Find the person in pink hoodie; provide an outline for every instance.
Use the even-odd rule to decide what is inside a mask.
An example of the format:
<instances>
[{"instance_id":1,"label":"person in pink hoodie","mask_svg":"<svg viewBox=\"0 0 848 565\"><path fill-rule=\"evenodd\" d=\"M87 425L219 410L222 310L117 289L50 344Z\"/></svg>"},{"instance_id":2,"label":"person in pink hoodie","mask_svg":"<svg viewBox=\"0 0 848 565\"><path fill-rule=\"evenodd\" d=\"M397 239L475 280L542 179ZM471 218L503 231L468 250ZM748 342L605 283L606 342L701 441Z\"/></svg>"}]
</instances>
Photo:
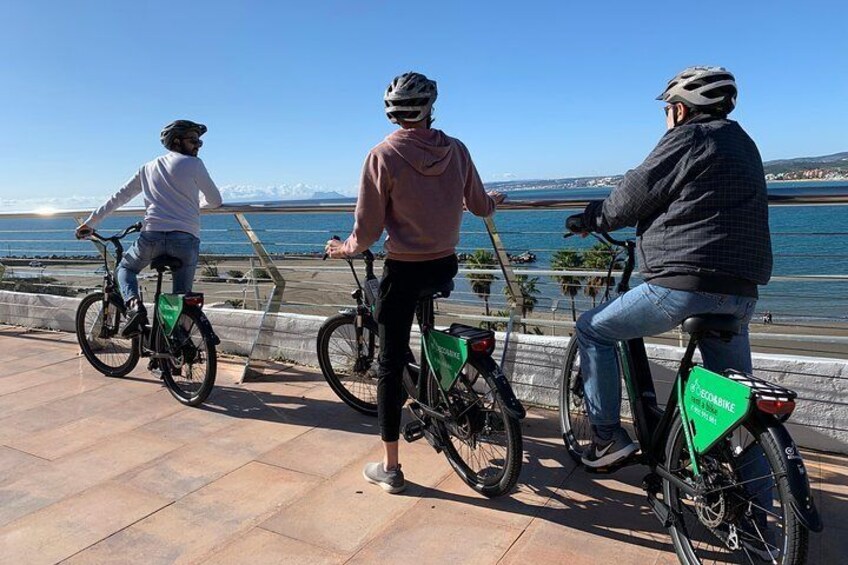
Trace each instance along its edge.
<instances>
[{"instance_id":1,"label":"person in pink hoodie","mask_svg":"<svg viewBox=\"0 0 848 565\"><path fill-rule=\"evenodd\" d=\"M385 247L387 255L382 276L376 313L379 328L380 350L378 377L378 418L384 450L384 461L367 464L363 472L365 479L391 493L403 491L405 485L398 454L398 443L404 394L402 379L418 295L424 289L440 286L452 280L457 273L458 263L455 252L464 208L481 217L491 216L505 196L495 191L487 194L465 144L432 127L432 108L437 96L436 82L419 73L409 72L396 77L383 95L388 119L400 127L369 152L363 167L352 234L344 241L330 240L326 245L327 254L336 258L360 253L377 241L385 228L387 235Z\"/></svg>"}]
</instances>

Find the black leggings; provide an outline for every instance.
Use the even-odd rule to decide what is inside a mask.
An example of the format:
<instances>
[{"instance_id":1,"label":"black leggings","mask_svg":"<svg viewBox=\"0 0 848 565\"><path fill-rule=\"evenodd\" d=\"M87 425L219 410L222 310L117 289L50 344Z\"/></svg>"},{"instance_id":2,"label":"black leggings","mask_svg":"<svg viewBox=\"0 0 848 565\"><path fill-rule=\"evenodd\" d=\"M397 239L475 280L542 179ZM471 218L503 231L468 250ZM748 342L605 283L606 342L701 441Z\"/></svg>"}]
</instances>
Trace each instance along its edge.
<instances>
[{"instance_id":1,"label":"black leggings","mask_svg":"<svg viewBox=\"0 0 848 565\"><path fill-rule=\"evenodd\" d=\"M408 262L389 259L385 261L376 312L379 329L380 350L377 393L378 417L382 440L388 442L398 441L404 392L402 378L409 348L410 334L419 294L422 290L443 284L453 279L458 269L457 257L452 255L447 257L430 261Z\"/></svg>"}]
</instances>

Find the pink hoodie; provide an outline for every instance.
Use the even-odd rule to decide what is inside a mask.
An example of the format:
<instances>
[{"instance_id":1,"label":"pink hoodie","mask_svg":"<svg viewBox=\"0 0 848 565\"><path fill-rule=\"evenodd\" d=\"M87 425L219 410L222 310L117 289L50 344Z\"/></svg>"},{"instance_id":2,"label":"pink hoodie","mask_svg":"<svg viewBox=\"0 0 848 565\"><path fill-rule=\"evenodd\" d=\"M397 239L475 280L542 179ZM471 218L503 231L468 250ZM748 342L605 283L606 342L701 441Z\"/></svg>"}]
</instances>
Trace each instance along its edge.
<instances>
[{"instance_id":1,"label":"pink hoodie","mask_svg":"<svg viewBox=\"0 0 848 565\"><path fill-rule=\"evenodd\" d=\"M344 244L344 251L349 254L361 252L377 241L385 228L388 234L385 245L388 258L403 261L425 261L445 257L455 253L464 206L477 216L488 217L495 211L495 203L487 194L467 149L461 142L435 129L398 129L369 152L363 168L353 231Z\"/></svg>"}]
</instances>

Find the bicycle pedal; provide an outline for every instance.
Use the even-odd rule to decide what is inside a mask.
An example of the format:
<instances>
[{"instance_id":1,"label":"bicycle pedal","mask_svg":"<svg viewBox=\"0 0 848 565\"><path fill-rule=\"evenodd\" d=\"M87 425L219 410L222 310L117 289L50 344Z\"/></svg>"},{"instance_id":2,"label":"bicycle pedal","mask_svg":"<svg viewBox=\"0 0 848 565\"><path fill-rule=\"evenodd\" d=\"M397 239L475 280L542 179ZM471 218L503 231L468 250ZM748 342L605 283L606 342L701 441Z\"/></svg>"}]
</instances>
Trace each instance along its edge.
<instances>
[{"instance_id":1,"label":"bicycle pedal","mask_svg":"<svg viewBox=\"0 0 848 565\"><path fill-rule=\"evenodd\" d=\"M425 432L423 423L419 421L414 421L406 424L403 429L403 434L404 438L407 442L411 443L425 437Z\"/></svg>"}]
</instances>

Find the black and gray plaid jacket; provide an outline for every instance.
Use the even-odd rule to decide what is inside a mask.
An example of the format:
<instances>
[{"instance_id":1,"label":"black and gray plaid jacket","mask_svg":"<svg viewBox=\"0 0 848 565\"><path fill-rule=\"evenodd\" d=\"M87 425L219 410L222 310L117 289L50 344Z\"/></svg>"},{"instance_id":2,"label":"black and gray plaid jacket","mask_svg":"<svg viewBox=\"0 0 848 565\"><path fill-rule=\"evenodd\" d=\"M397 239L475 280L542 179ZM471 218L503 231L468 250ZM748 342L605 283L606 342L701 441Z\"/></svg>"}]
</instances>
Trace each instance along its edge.
<instances>
[{"instance_id":1,"label":"black and gray plaid jacket","mask_svg":"<svg viewBox=\"0 0 848 565\"><path fill-rule=\"evenodd\" d=\"M584 214L584 222L593 230L611 231L627 226L637 226L639 268L646 279L671 280L675 278L733 279L752 283L753 289L768 282L772 269L772 256L768 218L767 194L762 161L755 143L735 121L699 115L687 123L667 131L656 147L641 165L628 172L606 200L590 203Z\"/></svg>"}]
</instances>

